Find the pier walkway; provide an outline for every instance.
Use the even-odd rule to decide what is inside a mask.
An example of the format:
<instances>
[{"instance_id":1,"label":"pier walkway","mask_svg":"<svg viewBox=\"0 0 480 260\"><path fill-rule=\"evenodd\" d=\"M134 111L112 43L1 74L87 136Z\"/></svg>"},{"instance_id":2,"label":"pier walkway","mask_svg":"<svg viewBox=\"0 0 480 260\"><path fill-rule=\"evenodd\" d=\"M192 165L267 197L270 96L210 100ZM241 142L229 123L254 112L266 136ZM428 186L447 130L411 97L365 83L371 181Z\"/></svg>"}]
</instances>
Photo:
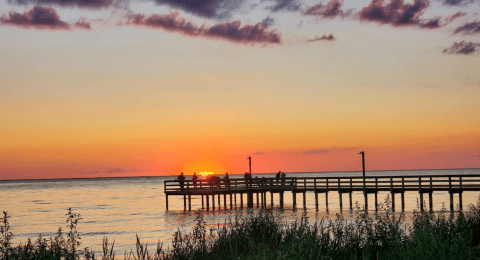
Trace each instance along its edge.
<instances>
[{"instance_id":1,"label":"pier walkway","mask_svg":"<svg viewBox=\"0 0 480 260\"><path fill-rule=\"evenodd\" d=\"M454 211L454 194L458 194L458 204L461 211L463 209L462 196L463 191L480 191L480 175L424 175L422 176L390 176L356 177L292 177L281 179L264 177L251 179L237 178L231 178L228 183L223 180L215 183L211 183L205 180L198 180L194 183L191 179L183 181L183 189L180 182L176 180L168 180L164 182L164 190L166 197L166 207L168 211L168 196L183 196L185 209L191 210L191 196L202 196L202 209L210 210L210 197L212 209L215 210L215 195L217 199L219 208L221 196L223 196L224 209L227 209L227 196L229 196L230 209L237 208L237 195L240 195L239 207L244 207L243 194L247 195L246 207L253 207L253 197L255 193L257 206L267 207L267 194L270 193L270 205L274 206L274 194L279 193L279 206L283 209L285 192L292 192L293 205L294 209L297 203L296 196L300 192L303 196L303 206L306 207L306 192L313 192L315 196L315 205L318 210L318 193L324 194L327 209L329 192L336 192L339 196L340 209L344 208L342 197L345 193L349 195L349 207L352 208L352 192L363 192L365 200L365 206L368 210L368 203L367 196L372 193L375 197L375 210L377 206L377 193L381 191L391 192L392 205L395 210L395 194L401 194L402 211L405 207L404 192L418 192L420 197L420 208L424 210L424 195L428 195L429 209L433 209L433 192L440 191L447 191L450 196L450 210Z\"/></svg>"}]
</instances>

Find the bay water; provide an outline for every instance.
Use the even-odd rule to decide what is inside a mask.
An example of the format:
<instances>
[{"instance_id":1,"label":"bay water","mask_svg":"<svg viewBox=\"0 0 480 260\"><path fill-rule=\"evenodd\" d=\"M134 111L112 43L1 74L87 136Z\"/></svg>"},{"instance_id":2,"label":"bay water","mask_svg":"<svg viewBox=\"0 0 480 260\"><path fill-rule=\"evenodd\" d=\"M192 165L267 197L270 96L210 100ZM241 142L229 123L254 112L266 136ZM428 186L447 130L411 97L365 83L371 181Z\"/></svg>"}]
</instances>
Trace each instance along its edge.
<instances>
[{"instance_id":1,"label":"bay water","mask_svg":"<svg viewBox=\"0 0 480 260\"><path fill-rule=\"evenodd\" d=\"M164 248L171 246L171 240L175 231L179 230L183 233L190 233L200 210L207 224L211 226L224 223L237 214L242 215L258 213L259 208L246 209L246 198L244 197L244 208L239 207L240 198L237 198L237 208L232 210L223 208L223 196L221 208L214 211L201 210L201 198L197 196L192 196L192 211L184 211L183 196L169 196L169 211L165 208L164 180L174 180L176 177L141 177L119 178L82 179L28 180L18 180L0 181L0 211L6 211L10 216L9 221L13 235L13 245L25 244L28 238L34 240L41 234L44 238L54 237L60 226L65 233L68 208L82 217L77 227L81 240L80 248L88 247L99 253L101 249L102 240L105 236L111 241L115 240L115 250L117 257L135 250L136 234L140 237L141 242L148 243L150 249L154 251L157 241L164 243ZM298 200L297 209L292 208L292 192L286 192L284 209L279 209L278 195L274 194L274 204L273 213L292 221L306 213L311 222L323 219L333 219L341 212L347 218L353 214L348 208L348 196L343 196L344 210L340 211L337 192L329 193L329 211L326 210L324 195L319 193L319 210L315 208L314 192L307 192L306 210L302 206L302 199ZM449 170L378 171L365 173L368 176L466 175L473 174L480 174L480 169L453 169ZM333 172L329 173L287 173L287 177L338 177L361 176L362 172ZM449 192L435 192L433 196L433 209L439 211L442 207L449 208ZM405 214L411 214L418 206L419 192L406 192L405 197L406 205ZM464 210L470 204L477 204L480 192L464 192L463 197ZM363 193L353 192L353 202L358 201L363 208ZM388 196L389 192L379 192L378 197L380 203ZM369 195L370 210L373 211L374 197ZM267 177L275 177L275 174L256 174L252 176ZM400 201L397 197L396 209L400 212ZM231 175L230 178L241 178L243 175ZM266 202L270 207L270 197Z\"/></svg>"}]
</instances>

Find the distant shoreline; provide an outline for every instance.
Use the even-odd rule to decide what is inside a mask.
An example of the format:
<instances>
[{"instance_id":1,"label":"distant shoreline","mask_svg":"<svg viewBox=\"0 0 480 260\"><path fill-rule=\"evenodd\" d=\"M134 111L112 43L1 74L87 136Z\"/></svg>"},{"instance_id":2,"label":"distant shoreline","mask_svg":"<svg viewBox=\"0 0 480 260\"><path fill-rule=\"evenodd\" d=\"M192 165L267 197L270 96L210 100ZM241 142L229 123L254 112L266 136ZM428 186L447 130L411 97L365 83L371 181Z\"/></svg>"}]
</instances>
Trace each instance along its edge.
<instances>
[{"instance_id":1,"label":"distant shoreline","mask_svg":"<svg viewBox=\"0 0 480 260\"><path fill-rule=\"evenodd\" d=\"M177 176L161 175L157 175L155 176L128 176L106 177L100 177L78 178L63 178L41 179L10 179L0 180L0 182L23 181L55 181L74 180L72 181L79 180L85 180L89 179L93 180L112 179L121 179L144 178L162 178L175 177ZM448 168L446 169L422 169L392 170L373 170L365 171L370 173L375 172L394 172L403 171L407 172L420 171L424 171L447 170L480 170L480 168ZM284 172L287 174L317 174L340 173L357 173L362 171L360 170L358 171L337 171L315 172ZM272 174L276 174L276 171L271 173L251 173L254 175ZM228 174L231 176L243 176L244 173L239 173L237 174ZM222 173L217 175L223 175ZM190 174L185 176L191 176Z\"/></svg>"}]
</instances>

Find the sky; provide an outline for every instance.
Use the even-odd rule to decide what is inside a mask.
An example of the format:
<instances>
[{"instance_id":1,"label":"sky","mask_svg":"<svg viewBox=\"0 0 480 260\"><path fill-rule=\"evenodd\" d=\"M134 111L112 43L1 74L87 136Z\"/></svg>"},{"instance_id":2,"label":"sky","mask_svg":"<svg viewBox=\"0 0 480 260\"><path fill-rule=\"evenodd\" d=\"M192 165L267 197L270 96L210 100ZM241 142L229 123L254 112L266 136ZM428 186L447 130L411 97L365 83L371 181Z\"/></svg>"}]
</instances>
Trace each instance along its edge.
<instances>
[{"instance_id":1,"label":"sky","mask_svg":"<svg viewBox=\"0 0 480 260\"><path fill-rule=\"evenodd\" d=\"M351 171L362 171L360 151L365 151L366 171L385 170L480 168L480 0L152 0L0 0L0 180L174 175L208 171L218 174L240 174L249 170L247 157L252 156L252 173Z\"/></svg>"}]
</instances>

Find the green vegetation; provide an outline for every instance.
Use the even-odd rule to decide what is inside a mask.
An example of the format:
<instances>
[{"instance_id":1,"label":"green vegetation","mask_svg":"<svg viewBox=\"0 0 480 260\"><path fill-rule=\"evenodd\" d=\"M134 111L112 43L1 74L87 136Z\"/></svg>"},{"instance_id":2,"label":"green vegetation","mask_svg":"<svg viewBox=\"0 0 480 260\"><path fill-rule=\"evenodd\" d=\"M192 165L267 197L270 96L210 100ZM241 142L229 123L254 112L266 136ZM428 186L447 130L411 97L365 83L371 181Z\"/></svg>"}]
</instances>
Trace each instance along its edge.
<instances>
[{"instance_id":1,"label":"green vegetation","mask_svg":"<svg viewBox=\"0 0 480 260\"><path fill-rule=\"evenodd\" d=\"M197 218L197 223L190 234L182 234L178 230L173 237L171 250L163 250L161 242L157 244L156 250L150 252L146 244L142 244L137 236L136 250L124 255L122 259L163 259L167 260L196 259L357 259L480 259L480 204L470 205L468 211L452 214L444 209L438 212L429 212L415 211L412 217L412 222L406 225L402 215L393 216L389 197L380 205L378 213L371 215L365 214L357 204L353 220L347 221L339 214L335 220L321 221L310 224L306 215L299 220L289 223L266 211L245 217L237 216L222 225L207 226L200 212ZM80 238L76 230L77 222L81 219L79 214L73 214L70 209L67 215L68 230L67 239L63 238L61 228L55 238L45 239L40 237L33 243L29 241L24 245L12 247L10 241L12 235L9 231L8 216L6 211L1 219L0 259L77 259L81 257L87 259L95 259L94 254L86 248L78 252ZM106 237L103 241L103 254L101 259L115 259L114 246Z\"/></svg>"}]
</instances>

